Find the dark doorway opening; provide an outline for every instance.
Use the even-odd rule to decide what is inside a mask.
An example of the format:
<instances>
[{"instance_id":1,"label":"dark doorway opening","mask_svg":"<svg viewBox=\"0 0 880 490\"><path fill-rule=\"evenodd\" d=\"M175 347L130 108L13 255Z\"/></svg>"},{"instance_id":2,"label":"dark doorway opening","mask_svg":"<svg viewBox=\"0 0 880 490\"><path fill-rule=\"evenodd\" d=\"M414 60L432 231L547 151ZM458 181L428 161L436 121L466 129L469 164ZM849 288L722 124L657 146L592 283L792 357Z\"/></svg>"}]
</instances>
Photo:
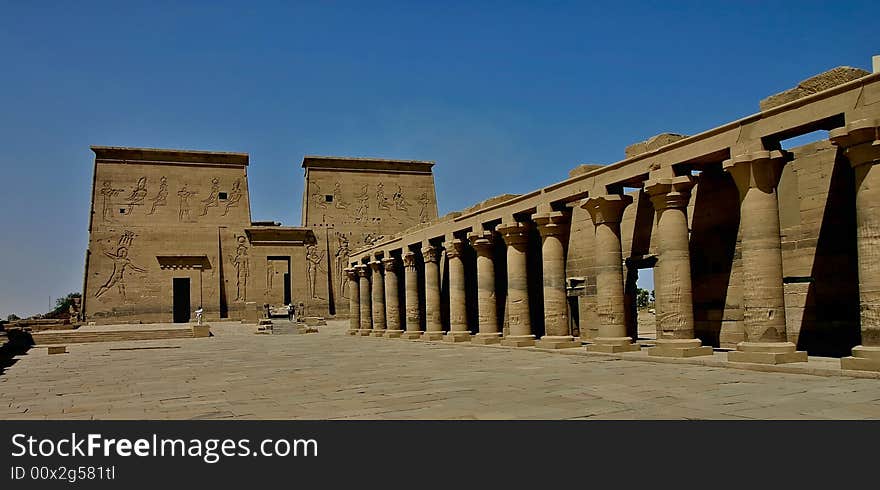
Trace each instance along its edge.
<instances>
[{"instance_id":1,"label":"dark doorway opening","mask_svg":"<svg viewBox=\"0 0 880 490\"><path fill-rule=\"evenodd\" d=\"M191 306L190 299L190 278L173 278L173 322L178 323L185 323L190 321L190 310Z\"/></svg>"},{"instance_id":2,"label":"dark doorway opening","mask_svg":"<svg viewBox=\"0 0 880 490\"><path fill-rule=\"evenodd\" d=\"M284 289L283 296L284 305L288 305L291 304L291 292L290 273L286 272L283 276L284 284Z\"/></svg>"}]
</instances>

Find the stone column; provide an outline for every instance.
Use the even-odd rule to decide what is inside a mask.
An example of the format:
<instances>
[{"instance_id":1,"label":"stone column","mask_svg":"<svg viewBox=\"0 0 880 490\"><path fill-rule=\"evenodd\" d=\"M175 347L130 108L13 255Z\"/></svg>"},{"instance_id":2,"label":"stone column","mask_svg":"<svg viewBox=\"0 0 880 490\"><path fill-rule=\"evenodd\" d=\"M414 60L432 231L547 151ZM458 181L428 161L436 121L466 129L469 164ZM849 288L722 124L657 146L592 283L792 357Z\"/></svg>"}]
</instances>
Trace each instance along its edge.
<instances>
[{"instance_id":1,"label":"stone column","mask_svg":"<svg viewBox=\"0 0 880 490\"><path fill-rule=\"evenodd\" d=\"M372 318L373 326L371 336L382 337L385 333L386 323L384 280L382 272L383 268L382 261L375 260L368 263L372 270L371 290L372 296Z\"/></svg>"},{"instance_id":2,"label":"stone column","mask_svg":"<svg viewBox=\"0 0 880 490\"><path fill-rule=\"evenodd\" d=\"M543 301L545 333L535 345L541 348L553 349L581 347L580 341L575 341L569 331L565 277L565 244L569 235L569 217L558 211L534 214L532 218L538 227L542 242L542 251Z\"/></svg>"},{"instance_id":3,"label":"stone column","mask_svg":"<svg viewBox=\"0 0 880 490\"><path fill-rule=\"evenodd\" d=\"M852 357L841 358L841 369L880 371L880 259L880 186L880 170L872 170L880 160L880 120L876 119L869 120L861 119L850 123L829 133L832 142L843 150L854 170L855 180L857 232L856 233L860 306L861 345L855 346L852 350Z\"/></svg>"},{"instance_id":4,"label":"stone column","mask_svg":"<svg viewBox=\"0 0 880 490\"><path fill-rule=\"evenodd\" d=\"M366 336L370 335L372 326L371 302L371 298L369 278L369 268L362 264L355 267L359 277L360 321L360 327L357 335Z\"/></svg>"},{"instance_id":5,"label":"stone column","mask_svg":"<svg viewBox=\"0 0 880 490\"><path fill-rule=\"evenodd\" d=\"M591 345L587 346L588 351L611 353L634 351L640 350L640 346L626 335L623 265L620 224L624 210L633 200L632 196L612 194L587 198L581 206L590 213L595 229L595 265L597 289L596 299L599 322L599 333Z\"/></svg>"},{"instance_id":6,"label":"stone column","mask_svg":"<svg viewBox=\"0 0 880 490\"><path fill-rule=\"evenodd\" d=\"M508 283L507 306L509 330L509 335L502 339L501 344L505 346L519 347L535 345L535 336L531 330L527 270L527 258L528 234L530 227L527 223L512 222L499 225L496 229L502 236L507 246L507 261Z\"/></svg>"},{"instance_id":7,"label":"stone column","mask_svg":"<svg viewBox=\"0 0 880 490\"><path fill-rule=\"evenodd\" d=\"M401 338L411 340L415 340L420 338L422 334L421 329L421 313L419 301L419 297L418 278L416 260L416 254L410 251L406 251L403 256L403 263L405 271L405 316L406 330L402 333Z\"/></svg>"},{"instance_id":8,"label":"stone column","mask_svg":"<svg viewBox=\"0 0 880 490\"><path fill-rule=\"evenodd\" d=\"M497 308L495 288L494 251L494 237L491 231L471 232L468 237L477 254L476 266L477 270L477 300L479 324L477 333L471 341L480 344L490 344L500 342L501 338L497 318Z\"/></svg>"},{"instance_id":9,"label":"stone column","mask_svg":"<svg viewBox=\"0 0 880 490\"><path fill-rule=\"evenodd\" d=\"M344 271L349 282L349 289L350 299L349 304L350 326L346 333L348 335L356 335L360 326L360 308L358 276L355 268L345 268Z\"/></svg>"},{"instance_id":10,"label":"stone column","mask_svg":"<svg viewBox=\"0 0 880 490\"><path fill-rule=\"evenodd\" d=\"M385 299L386 325L385 338L396 338L400 337L402 333L400 317L397 266L397 259L390 256L382 260L385 271Z\"/></svg>"},{"instance_id":11,"label":"stone column","mask_svg":"<svg viewBox=\"0 0 880 490\"><path fill-rule=\"evenodd\" d=\"M439 263L440 249L430 245L421 249L424 262L425 272L425 298L426 306L425 310L426 318L426 330L422 336L422 340L442 340L443 334L441 319L440 290Z\"/></svg>"},{"instance_id":12,"label":"stone column","mask_svg":"<svg viewBox=\"0 0 880 490\"><path fill-rule=\"evenodd\" d=\"M450 342L467 342L472 339L468 328L465 285L465 274L463 261L461 255L465 246L465 242L459 239L453 239L446 251L449 274L449 315L450 329L443 340Z\"/></svg>"},{"instance_id":13,"label":"stone column","mask_svg":"<svg viewBox=\"0 0 880 490\"><path fill-rule=\"evenodd\" d=\"M739 155L723 162L723 168L733 177L740 194L740 227L742 235L743 307L745 341L737 343L737 350L728 354L728 361L773 364L807 361L807 352L797 352L795 344L787 341L785 311L777 186L785 160L785 155L780 151L761 150Z\"/></svg>"},{"instance_id":14,"label":"stone column","mask_svg":"<svg viewBox=\"0 0 880 490\"><path fill-rule=\"evenodd\" d=\"M695 181L690 175L670 178L651 179L645 183L645 190L653 203L657 225L656 235L659 258L654 270L657 334L656 346L647 350L649 355L671 357L690 357L713 354L711 346L702 346L699 339L694 338L694 320L687 208Z\"/></svg>"}]
</instances>

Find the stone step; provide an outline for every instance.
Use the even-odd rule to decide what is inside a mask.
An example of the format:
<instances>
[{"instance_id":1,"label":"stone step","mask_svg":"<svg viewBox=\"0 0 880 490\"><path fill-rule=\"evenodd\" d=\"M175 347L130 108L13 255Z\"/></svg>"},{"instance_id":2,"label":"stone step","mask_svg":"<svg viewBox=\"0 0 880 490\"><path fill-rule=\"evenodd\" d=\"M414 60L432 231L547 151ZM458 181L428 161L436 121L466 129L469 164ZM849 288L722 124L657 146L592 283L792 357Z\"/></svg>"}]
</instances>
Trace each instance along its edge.
<instances>
[{"instance_id":1,"label":"stone step","mask_svg":"<svg viewBox=\"0 0 880 490\"><path fill-rule=\"evenodd\" d=\"M98 331L94 332L82 331L48 331L31 334L35 345L64 344L121 341L158 340L169 339L193 338L193 329L160 329L158 330L135 330L113 331Z\"/></svg>"}]
</instances>

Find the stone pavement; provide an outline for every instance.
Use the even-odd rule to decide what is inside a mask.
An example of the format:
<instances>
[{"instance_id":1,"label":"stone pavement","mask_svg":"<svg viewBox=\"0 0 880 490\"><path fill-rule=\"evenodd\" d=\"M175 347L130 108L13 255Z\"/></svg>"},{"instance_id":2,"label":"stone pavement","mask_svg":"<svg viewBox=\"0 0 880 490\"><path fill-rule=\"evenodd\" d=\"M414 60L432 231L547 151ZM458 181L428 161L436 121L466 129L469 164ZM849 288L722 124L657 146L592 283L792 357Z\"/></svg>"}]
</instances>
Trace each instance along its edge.
<instances>
[{"instance_id":1,"label":"stone pavement","mask_svg":"<svg viewBox=\"0 0 880 490\"><path fill-rule=\"evenodd\" d=\"M316 335L256 335L255 327L229 323L212 325L215 338L68 345L69 354L48 356L45 349L33 348L0 376L0 419L196 419L217 418L272 419L848 419L880 418L880 380L764 372L687 364L639 362L595 355L570 355L512 348L452 345L343 335L347 321L332 321Z\"/></svg>"}]
</instances>

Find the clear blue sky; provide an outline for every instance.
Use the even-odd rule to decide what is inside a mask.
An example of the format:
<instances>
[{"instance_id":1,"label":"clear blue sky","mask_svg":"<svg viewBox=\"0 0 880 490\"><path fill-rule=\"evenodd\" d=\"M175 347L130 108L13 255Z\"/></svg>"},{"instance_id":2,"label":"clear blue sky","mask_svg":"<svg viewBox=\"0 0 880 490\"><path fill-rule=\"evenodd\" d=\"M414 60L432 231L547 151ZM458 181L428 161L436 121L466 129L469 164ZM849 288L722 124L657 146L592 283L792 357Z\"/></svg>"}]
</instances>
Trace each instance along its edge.
<instances>
[{"instance_id":1,"label":"clear blue sky","mask_svg":"<svg viewBox=\"0 0 880 490\"><path fill-rule=\"evenodd\" d=\"M28 2L0 0L0 181L3 189L0 242L0 316L45 312L51 298L81 289L93 158L88 145L140 146L248 152L253 219L299 224L302 181L301 158L305 153L436 160L436 183L441 214L505 192L521 193L562 179L579 163L610 163L621 159L626 145L664 131L692 134L757 111L759 99L837 65L870 68L870 55L880 53L876 27L877 2L676 2L595 4L588 2L235 2Z\"/></svg>"}]
</instances>

